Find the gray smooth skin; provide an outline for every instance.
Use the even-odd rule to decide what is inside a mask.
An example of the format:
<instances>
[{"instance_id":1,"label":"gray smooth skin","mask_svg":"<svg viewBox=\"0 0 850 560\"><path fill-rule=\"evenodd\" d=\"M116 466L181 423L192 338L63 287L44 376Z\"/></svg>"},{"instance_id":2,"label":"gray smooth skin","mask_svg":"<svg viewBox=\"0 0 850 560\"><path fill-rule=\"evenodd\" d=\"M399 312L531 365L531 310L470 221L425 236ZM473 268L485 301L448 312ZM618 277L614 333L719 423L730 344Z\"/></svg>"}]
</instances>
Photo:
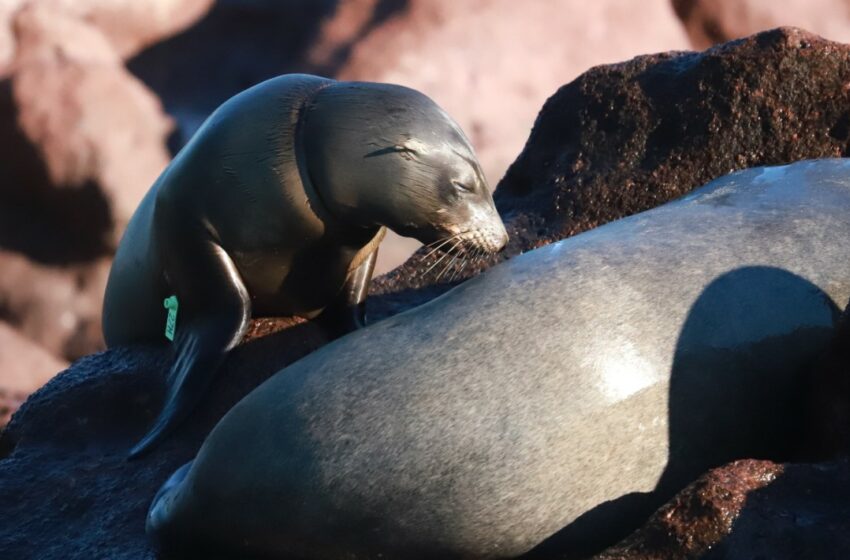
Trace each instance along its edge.
<instances>
[{"instance_id":1,"label":"gray smooth skin","mask_svg":"<svg viewBox=\"0 0 850 560\"><path fill-rule=\"evenodd\" d=\"M508 558L523 554L579 519L585 539L621 521L614 506L649 492L670 495L710 467L740 457L783 454L800 419L793 414L804 383L798 369L826 346L839 310L850 298L850 160L828 160L737 172L674 202L528 253L500 265L427 304L348 335L279 372L237 404L212 431L193 463L177 473L152 503L147 532L165 549L231 549L238 558L255 552L276 558ZM614 507L615 516L594 522L596 512Z\"/></svg>"},{"instance_id":2,"label":"gray smooth skin","mask_svg":"<svg viewBox=\"0 0 850 560\"><path fill-rule=\"evenodd\" d=\"M176 294L179 302L174 364L168 375L168 392L163 410L150 431L130 454L134 456L149 450L194 408L226 353L240 341L251 316L324 316L332 330L345 332L363 323L362 310L384 227L427 243L454 236L454 250L499 251L508 239L471 146L456 123L430 99L414 90L389 84L341 82L296 73L268 80L230 99L215 111L159 178L133 216L118 249L106 288L103 315L104 334L108 346L163 340L167 315L162 300Z\"/></svg>"}]
</instances>

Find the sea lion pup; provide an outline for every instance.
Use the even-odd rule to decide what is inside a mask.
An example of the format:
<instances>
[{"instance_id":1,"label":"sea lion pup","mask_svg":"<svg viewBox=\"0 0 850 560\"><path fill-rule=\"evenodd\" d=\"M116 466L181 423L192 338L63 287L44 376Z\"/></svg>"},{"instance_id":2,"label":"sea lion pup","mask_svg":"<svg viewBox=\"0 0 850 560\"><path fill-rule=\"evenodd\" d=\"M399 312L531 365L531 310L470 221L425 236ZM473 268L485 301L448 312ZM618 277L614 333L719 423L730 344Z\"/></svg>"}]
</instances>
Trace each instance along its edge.
<instances>
[{"instance_id":1,"label":"sea lion pup","mask_svg":"<svg viewBox=\"0 0 850 560\"><path fill-rule=\"evenodd\" d=\"M152 429L130 452L133 457L151 448L193 409L226 353L239 342L251 316L333 316L340 332L362 323L363 306L384 227L427 243L453 238L448 245L458 250L499 251L508 238L472 148L458 125L427 96L408 88L388 84L345 82L298 74L274 78L240 93L218 107L157 180L133 216L120 243L109 276L103 311L104 335L108 346L173 338L175 361L169 372L166 402Z\"/></svg>"},{"instance_id":2,"label":"sea lion pup","mask_svg":"<svg viewBox=\"0 0 850 560\"><path fill-rule=\"evenodd\" d=\"M635 503L644 516L708 468L742 457L775 457L794 441L795 409L803 384L798 368L828 346L839 312L850 296L850 162L829 160L735 173L677 201L515 257L426 304L343 337L277 373L234 406L212 431L193 462L176 473L154 500L147 521L148 533L167 550L232 550L231 558L506 558L517 557L566 527L580 526L551 558L570 557L582 541L645 519L633 511Z\"/></svg>"}]
</instances>

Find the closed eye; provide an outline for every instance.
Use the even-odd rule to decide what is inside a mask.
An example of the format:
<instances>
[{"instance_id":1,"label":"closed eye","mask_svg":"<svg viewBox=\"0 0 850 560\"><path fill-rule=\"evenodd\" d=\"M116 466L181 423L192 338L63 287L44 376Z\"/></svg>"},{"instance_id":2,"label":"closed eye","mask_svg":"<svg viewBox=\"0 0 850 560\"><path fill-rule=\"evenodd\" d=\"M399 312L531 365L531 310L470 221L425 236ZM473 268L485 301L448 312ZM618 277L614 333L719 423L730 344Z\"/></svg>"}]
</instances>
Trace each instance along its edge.
<instances>
[{"instance_id":1,"label":"closed eye","mask_svg":"<svg viewBox=\"0 0 850 560\"><path fill-rule=\"evenodd\" d=\"M458 181L452 181L452 183L458 190L471 193L474 192L474 188L464 183L462 183Z\"/></svg>"}]
</instances>

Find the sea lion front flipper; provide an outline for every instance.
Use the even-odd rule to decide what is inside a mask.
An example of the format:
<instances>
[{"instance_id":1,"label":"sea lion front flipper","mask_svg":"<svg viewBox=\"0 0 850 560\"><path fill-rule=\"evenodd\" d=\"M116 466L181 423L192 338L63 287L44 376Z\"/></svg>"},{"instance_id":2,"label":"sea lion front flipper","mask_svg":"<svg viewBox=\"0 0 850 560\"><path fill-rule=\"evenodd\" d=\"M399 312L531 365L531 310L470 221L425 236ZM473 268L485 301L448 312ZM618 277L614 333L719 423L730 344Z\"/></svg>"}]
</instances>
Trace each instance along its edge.
<instances>
[{"instance_id":1,"label":"sea lion front flipper","mask_svg":"<svg viewBox=\"0 0 850 560\"><path fill-rule=\"evenodd\" d=\"M251 315L249 295L233 262L222 248L206 239L192 247L168 247L179 306L174 344L176 359L167 376L168 388L163 408L151 429L130 452L130 458L137 457L150 449L188 416L206 391L226 353L238 343L246 329ZM200 280L190 285L185 285L179 279L196 278Z\"/></svg>"},{"instance_id":2,"label":"sea lion front flipper","mask_svg":"<svg viewBox=\"0 0 850 560\"><path fill-rule=\"evenodd\" d=\"M368 295L369 288L377 257L378 247L368 254L360 264L348 274L345 284L335 300L324 309L319 319L324 328L336 337L346 334L366 325L366 306L365 301Z\"/></svg>"}]
</instances>

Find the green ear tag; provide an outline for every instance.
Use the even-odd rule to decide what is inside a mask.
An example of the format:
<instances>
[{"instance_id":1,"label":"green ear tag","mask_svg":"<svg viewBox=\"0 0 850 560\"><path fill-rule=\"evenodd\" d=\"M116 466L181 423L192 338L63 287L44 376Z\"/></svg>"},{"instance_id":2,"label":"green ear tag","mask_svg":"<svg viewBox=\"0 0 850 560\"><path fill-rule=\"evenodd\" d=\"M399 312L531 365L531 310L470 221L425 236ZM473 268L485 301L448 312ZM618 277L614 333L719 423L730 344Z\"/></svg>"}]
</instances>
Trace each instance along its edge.
<instances>
[{"instance_id":1,"label":"green ear tag","mask_svg":"<svg viewBox=\"0 0 850 560\"><path fill-rule=\"evenodd\" d=\"M168 310L168 312L165 330L165 336L171 341L175 340L174 339L176 328L176 323L178 308L178 301L176 296L172 295L163 301L164 308Z\"/></svg>"}]
</instances>

